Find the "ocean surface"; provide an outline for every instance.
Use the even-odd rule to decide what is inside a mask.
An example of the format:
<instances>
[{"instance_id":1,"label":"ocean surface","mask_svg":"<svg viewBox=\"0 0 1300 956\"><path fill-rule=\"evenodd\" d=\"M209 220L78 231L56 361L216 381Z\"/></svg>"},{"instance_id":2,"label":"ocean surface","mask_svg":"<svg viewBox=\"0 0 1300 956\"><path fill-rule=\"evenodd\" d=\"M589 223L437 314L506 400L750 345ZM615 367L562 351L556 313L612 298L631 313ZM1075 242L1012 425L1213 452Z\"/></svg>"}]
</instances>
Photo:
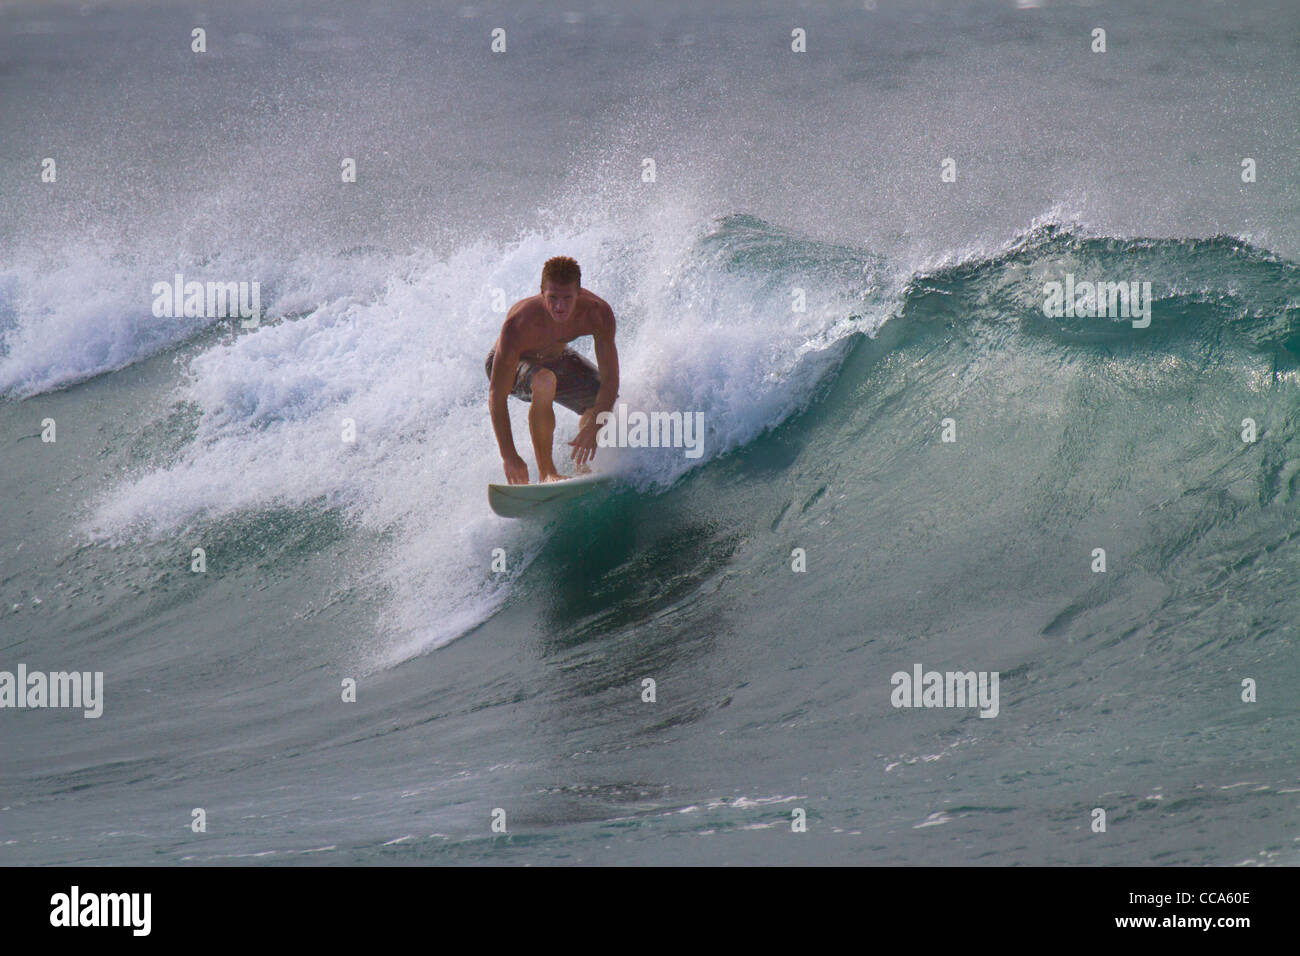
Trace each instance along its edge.
<instances>
[{"instance_id":1,"label":"ocean surface","mask_svg":"<svg viewBox=\"0 0 1300 956\"><path fill-rule=\"evenodd\" d=\"M1294 2L582 2L87 2L0 3L0 670L103 672L102 716L70 708L0 708L0 864L878 864L1297 865L1300 852L1300 8ZM482 368L509 303L536 292L543 260L569 254L617 316L622 400L634 409L703 412L704 455L668 448L600 449L595 462L622 482L539 523L500 520L487 509L484 484L502 480ZM997 716L969 707L895 707L893 674L917 668L999 675ZM259 282L262 322L154 315L155 283ZM1151 321L1046 314L1044 289L1070 281L1150 282ZM510 401L515 440L535 476L524 404ZM576 416L558 410L557 449L575 434Z\"/></svg>"}]
</instances>

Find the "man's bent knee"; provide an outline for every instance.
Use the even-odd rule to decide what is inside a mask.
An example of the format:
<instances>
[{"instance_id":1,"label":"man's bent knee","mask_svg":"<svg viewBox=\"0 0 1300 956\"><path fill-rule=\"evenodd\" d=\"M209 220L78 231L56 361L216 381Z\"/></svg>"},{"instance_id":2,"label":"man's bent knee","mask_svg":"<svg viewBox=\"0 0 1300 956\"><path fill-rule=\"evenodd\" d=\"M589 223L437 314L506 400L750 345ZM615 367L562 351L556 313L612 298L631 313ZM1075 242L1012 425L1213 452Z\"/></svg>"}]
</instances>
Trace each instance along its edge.
<instances>
[{"instance_id":1,"label":"man's bent knee","mask_svg":"<svg viewBox=\"0 0 1300 956\"><path fill-rule=\"evenodd\" d=\"M550 401L554 398L557 382L555 374L549 370L541 369L533 375L530 385L533 398L545 401Z\"/></svg>"}]
</instances>

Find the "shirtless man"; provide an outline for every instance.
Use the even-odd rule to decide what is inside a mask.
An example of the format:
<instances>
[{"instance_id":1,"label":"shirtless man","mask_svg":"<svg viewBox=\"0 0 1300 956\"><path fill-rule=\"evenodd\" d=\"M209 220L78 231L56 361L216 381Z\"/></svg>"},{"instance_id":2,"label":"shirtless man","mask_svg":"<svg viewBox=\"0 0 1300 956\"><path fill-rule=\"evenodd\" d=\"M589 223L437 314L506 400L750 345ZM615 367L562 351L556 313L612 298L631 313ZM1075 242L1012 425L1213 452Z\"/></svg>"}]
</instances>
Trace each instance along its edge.
<instances>
[{"instance_id":1,"label":"shirtless man","mask_svg":"<svg viewBox=\"0 0 1300 956\"><path fill-rule=\"evenodd\" d=\"M510 309L485 364L489 382L489 411L509 484L528 484L528 468L515 449L507 405L508 394L529 402L529 426L541 482L561 480L551 456L555 419L552 402L557 402L580 415L578 436L569 443L578 474L590 471L586 464L594 458L599 414L611 411L618 392L618 359L614 341L615 322L612 310L603 299L580 287L580 269L575 259L555 256L545 262L541 277L541 294L518 301ZM598 369L565 344L585 334L593 337Z\"/></svg>"}]
</instances>

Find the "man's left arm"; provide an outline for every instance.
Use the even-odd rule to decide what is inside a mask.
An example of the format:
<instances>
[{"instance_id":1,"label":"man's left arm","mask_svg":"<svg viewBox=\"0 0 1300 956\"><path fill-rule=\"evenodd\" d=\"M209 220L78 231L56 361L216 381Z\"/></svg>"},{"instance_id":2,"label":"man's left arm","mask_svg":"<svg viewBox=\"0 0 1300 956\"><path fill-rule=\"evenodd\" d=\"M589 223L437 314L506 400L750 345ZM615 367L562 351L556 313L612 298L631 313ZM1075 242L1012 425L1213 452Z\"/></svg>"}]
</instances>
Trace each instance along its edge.
<instances>
[{"instance_id":1,"label":"man's left arm","mask_svg":"<svg viewBox=\"0 0 1300 956\"><path fill-rule=\"evenodd\" d=\"M569 443L573 446L571 457L582 470L594 458L597 435L600 427L597 416L604 412L611 412L618 393L619 375L617 351L615 344L615 322L612 310L606 305L596 317L592 333L600 383L594 405L580 416L578 436Z\"/></svg>"},{"instance_id":2,"label":"man's left arm","mask_svg":"<svg viewBox=\"0 0 1300 956\"><path fill-rule=\"evenodd\" d=\"M597 361L600 384L594 406L591 410L593 418L601 412L612 411L618 394L619 376L618 357L615 342L615 319L611 308L605 306L597 318L593 333L595 357Z\"/></svg>"}]
</instances>

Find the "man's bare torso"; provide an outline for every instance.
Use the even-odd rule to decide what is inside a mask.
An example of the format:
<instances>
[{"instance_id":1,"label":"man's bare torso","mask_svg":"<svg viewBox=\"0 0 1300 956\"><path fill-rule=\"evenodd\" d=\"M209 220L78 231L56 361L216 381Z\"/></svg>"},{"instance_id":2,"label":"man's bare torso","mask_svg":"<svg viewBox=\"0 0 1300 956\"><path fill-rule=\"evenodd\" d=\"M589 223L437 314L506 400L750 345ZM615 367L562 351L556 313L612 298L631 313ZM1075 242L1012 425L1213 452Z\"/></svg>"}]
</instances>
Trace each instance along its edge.
<instances>
[{"instance_id":1,"label":"man's bare torso","mask_svg":"<svg viewBox=\"0 0 1300 956\"><path fill-rule=\"evenodd\" d=\"M521 349L521 358L530 362L547 363L559 358L568 342L583 335L593 335L597 330L595 319L599 307L607 305L602 298L585 289L580 289L571 315L562 322L555 321L546 309L540 293L518 302L505 321L496 348L501 351L503 339L507 336Z\"/></svg>"}]
</instances>

